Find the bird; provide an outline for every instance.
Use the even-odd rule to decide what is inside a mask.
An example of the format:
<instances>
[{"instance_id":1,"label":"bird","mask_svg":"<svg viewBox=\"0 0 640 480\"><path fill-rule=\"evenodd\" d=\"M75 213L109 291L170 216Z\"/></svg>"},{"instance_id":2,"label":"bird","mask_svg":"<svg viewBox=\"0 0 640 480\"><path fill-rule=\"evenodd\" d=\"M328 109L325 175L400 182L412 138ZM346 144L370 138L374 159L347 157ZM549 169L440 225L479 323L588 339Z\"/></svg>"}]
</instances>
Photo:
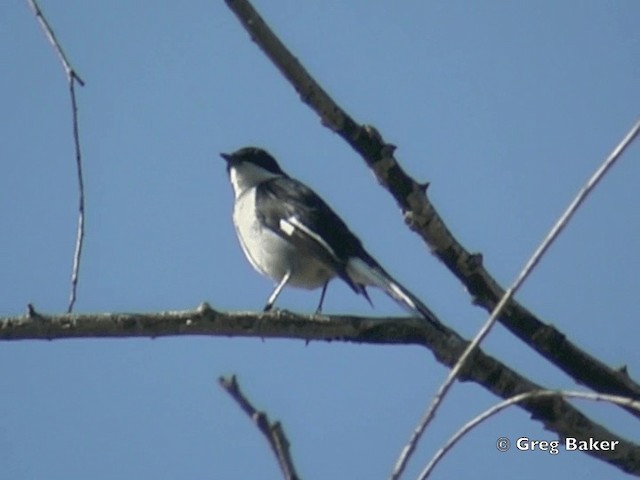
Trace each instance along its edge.
<instances>
[{"instance_id":1,"label":"bird","mask_svg":"<svg viewBox=\"0 0 640 480\"><path fill-rule=\"evenodd\" d=\"M441 330L442 326L433 312L389 274L366 250L361 241L325 201L308 186L286 174L272 155L262 148L244 147L232 153L222 153L234 194L233 221L240 244L246 257L255 270L277 282L275 288L268 299L263 311L270 311L285 285L312 290L323 288L316 312L320 314L329 282L336 277L344 281L355 293L363 296L372 305L366 288L370 286L379 288L410 312Z\"/></svg>"}]
</instances>

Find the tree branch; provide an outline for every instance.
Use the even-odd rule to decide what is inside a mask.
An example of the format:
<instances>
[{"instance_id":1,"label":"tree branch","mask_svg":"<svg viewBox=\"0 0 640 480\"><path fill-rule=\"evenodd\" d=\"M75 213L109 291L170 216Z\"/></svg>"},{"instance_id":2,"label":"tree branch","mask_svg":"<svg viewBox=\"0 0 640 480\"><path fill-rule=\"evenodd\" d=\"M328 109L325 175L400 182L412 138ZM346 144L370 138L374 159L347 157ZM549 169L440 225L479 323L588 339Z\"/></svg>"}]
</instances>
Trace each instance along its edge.
<instances>
[{"instance_id":1,"label":"tree branch","mask_svg":"<svg viewBox=\"0 0 640 480\"><path fill-rule=\"evenodd\" d=\"M425 185L417 182L406 173L394 158L394 146L386 143L374 127L358 124L328 95L276 36L247 0L224 0L251 37L298 92L303 102L318 114L323 124L342 137L365 161L375 174L380 184L388 190L401 208L406 224L423 239L429 248L464 285L471 295L473 302L491 312L506 292L482 265L482 254L473 254L466 250L453 235L426 195ZM600 392L640 399L640 385L632 380L625 371L615 370L582 350L567 339L565 335L552 326L543 322L516 301L511 300L498 320L515 335L578 382Z\"/></svg>"},{"instance_id":2,"label":"tree branch","mask_svg":"<svg viewBox=\"0 0 640 480\"><path fill-rule=\"evenodd\" d=\"M421 480L427 479L430 474L438 463L450 449L470 431L483 422L496 414L509 407L533 398L550 397L574 398L615 403L626 408L632 408L636 410L640 410L640 402L625 397L597 394L597 393L574 391L560 391L543 390L539 391L534 391L514 396L491 407L475 417L457 431L436 453L418 477ZM506 451L509 447L510 443L505 443L506 447L501 449L498 445L500 451ZM510 441L502 436L498 441L505 440Z\"/></svg>"},{"instance_id":3,"label":"tree branch","mask_svg":"<svg viewBox=\"0 0 640 480\"><path fill-rule=\"evenodd\" d=\"M18 340L33 339L50 340L60 338L106 338L155 337L185 335L198 335L232 337L278 338L351 342L355 343L420 345L430 349L439 362L448 367L453 366L469 343L447 327L441 331L417 319L406 317L372 318L349 316L303 315L282 311L263 313L242 312L232 313L216 311L206 303L191 311L174 311L143 314L129 313L76 314L44 315L31 307L25 316L0 318L0 340ZM585 453L609 463L627 472L640 472L640 446L617 435L591 420L562 398L544 398L519 405L536 420L541 421L546 428L561 437L590 438L616 440L621 443L615 451L590 451ZM497 396L506 399L518 394L544 389L479 349L474 352L458 376L461 381L473 381Z\"/></svg>"},{"instance_id":4,"label":"tree branch","mask_svg":"<svg viewBox=\"0 0 640 480\"><path fill-rule=\"evenodd\" d=\"M266 438L281 468L285 480L299 480L289 449L290 444L285 434L280 422L270 423L267 414L256 409L241 391L237 382L237 377L234 375L229 378L220 377L218 381L222 388L237 402L240 407L256 425Z\"/></svg>"},{"instance_id":5,"label":"tree branch","mask_svg":"<svg viewBox=\"0 0 640 480\"><path fill-rule=\"evenodd\" d=\"M498 317L532 271L587 197L640 131L640 122L637 122L618 145L614 149L583 187L526 263L516 279L506 292L485 323L478 332L449 373L447 377L434 396L427 410L420 421L407 445L402 452L392 474L391 479L395 480L399 479L426 428L435 416L436 412L455 380L460 371L474 349L478 347L494 325ZM630 409L623 402L613 402L623 406L628 410ZM631 413L638 414L640 409L634 408Z\"/></svg>"},{"instance_id":6,"label":"tree branch","mask_svg":"<svg viewBox=\"0 0 640 480\"><path fill-rule=\"evenodd\" d=\"M83 81L72 66L65 53L61 45L38 4L36 0L27 0L30 8L35 15L41 27L47 38L58 55L60 61L65 71L67 77L77 80L81 87L85 85Z\"/></svg>"}]
</instances>

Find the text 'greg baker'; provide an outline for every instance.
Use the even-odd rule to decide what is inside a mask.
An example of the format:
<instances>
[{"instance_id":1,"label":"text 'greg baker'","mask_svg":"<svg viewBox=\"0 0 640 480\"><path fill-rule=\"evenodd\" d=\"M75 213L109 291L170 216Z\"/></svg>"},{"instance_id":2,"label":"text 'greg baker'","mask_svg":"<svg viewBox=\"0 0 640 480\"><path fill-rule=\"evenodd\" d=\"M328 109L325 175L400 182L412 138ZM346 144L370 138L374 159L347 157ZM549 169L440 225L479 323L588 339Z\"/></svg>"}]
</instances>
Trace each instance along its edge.
<instances>
[{"instance_id":1,"label":"text 'greg baker'","mask_svg":"<svg viewBox=\"0 0 640 480\"><path fill-rule=\"evenodd\" d=\"M571 437L567 437L564 442L564 449L567 451L613 451L620 442L617 440L596 440L590 436L588 439L579 439ZM552 455L557 455L560 451L560 442L556 440L552 441L542 440L534 440L527 437L519 437L516 442L517 449L521 451L541 451L546 452Z\"/></svg>"}]
</instances>

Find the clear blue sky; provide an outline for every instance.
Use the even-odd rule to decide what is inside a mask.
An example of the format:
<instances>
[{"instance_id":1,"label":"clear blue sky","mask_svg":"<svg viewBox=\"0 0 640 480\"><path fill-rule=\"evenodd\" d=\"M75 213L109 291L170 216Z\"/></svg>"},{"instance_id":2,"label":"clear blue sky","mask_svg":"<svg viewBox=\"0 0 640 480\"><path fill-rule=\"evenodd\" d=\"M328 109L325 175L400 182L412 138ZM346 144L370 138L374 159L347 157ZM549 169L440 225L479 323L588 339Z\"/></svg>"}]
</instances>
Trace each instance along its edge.
<instances>
[{"instance_id":1,"label":"clear blue sky","mask_svg":"<svg viewBox=\"0 0 640 480\"><path fill-rule=\"evenodd\" d=\"M43 1L41 5L87 87L78 90L87 195L87 231L77 311L145 311L194 308L205 299L219 309L260 309L273 286L245 261L230 224L231 193L219 153L253 143L272 151L287 171L312 185L345 218L380 262L461 333L471 337L485 318L458 283L407 228L390 196L380 189L360 158L341 139L324 128L257 48L222 1L160 2ZM569 2L338 2L258 1L255 6L317 79L358 121L374 124L397 149L397 158L416 179L431 181L430 197L465 247L483 253L487 266L503 284L509 282L584 181L640 114L640 2ZM236 373L251 400L285 425L300 474L307 479L386 478L400 450L446 372L428 352L416 347L381 347L260 339L177 338L153 340L78 340L0 343L0 457L3 479L275 478L281 475L264 439L216 383L217 376ZM0 4L0 315L17 315L31 302L43 312L62 312L66 306L75 230L77 200L68 93L62 68L24 1ZM640 378L638 279L640 148L636 144L593 195L517 298L588 351L615 368L626 363L633 378ZM512 409L476 430L441 463L436 478L627 478L617 470L581 454L498 453L494 445L498 436L556 439L519 409ZM473 384L456 385L412 463L407 478L414 478L436 447L471 417L498 400ZM530 378L552 388L576 388L570 380L498 326L483 347ZM401 314L399 307L374 292L375 310L336 281L328 292L325 311L361 314ZM625 437L640 442L638 421L614 406L578 404L580 408ZM307 313L315 308L318 292L286 291L278 304Z\"/></svg>"}]
</instances>

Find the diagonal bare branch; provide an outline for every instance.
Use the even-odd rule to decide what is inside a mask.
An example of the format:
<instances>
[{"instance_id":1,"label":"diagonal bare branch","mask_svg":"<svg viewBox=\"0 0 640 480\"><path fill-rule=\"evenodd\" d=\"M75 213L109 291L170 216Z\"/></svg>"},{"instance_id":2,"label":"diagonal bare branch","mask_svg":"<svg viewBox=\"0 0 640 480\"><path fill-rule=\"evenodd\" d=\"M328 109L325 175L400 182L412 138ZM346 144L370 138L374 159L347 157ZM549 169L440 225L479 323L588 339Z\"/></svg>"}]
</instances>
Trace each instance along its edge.
<instances>
[{"instance_id":1,"label":"diagonal bare branch","mask_svg":"<svg viewBox=\"0 0 640 480\"><path fill-rule=\"evenodd\" d=\"M328 95L277 37L247 0L224 0L256 43L298 92L302 100L319 115L323 124L342 137L365 161L375 174L380 184L386 188L400 206L408 226L422 237L429 248L464 285L475 303L491 312L506 292L483 266L481 255L468 252L453 235L427 196L424 184L417 182L404 171L393 156L394 147L384 141L375 128L359 124L350 116ZM565 335L554 327L542 321L512 298L498 320L515 335L578 382L596 391L640 399L640 385L631 379L625 371L612 368L590 355L568 340Z\"/></svg>"},{"instance_id":2,"label":"diagonal bare branch","mask_svg":"<svg viewBox=\"0 0 640 480\"><path fill-rule=\"evenodd\" d=\"M84 86L84 82L80 77L72 66L61 45L38 4L36 0L27 0L30 8L35 15L43 31L56 52L65 71L67 77L75 79L82 86Z\"/></svg>"},{"instance_id":3,"label":"diagonal bare branch","mask_svg":"<svg viewBox=\"0 0 640 480\"><path fill-rule=\"evenodd\" d=\"M408 317L374 318L347 316L299 315L285 311L265 313L239 312L230 313L217 311L203 303L198 309L186 311L175 311L141 314L131 313L75 314L49 315L38 312L31 306L25 316L0 318L0 340L79 338L120 338L190 335L234 337L275 338L333 341L373 344L416 345L428 348L442 365L451 368L469 344L453 331L446 329L441 331L416 319ZM614 452L598 451L583 452L628 472L640 471L640 446L619 436L593 421L563 399L547 398L520 404L533 418L561 437L610 439L620 441L620 448ZM544 389L479 349L474 351L459 377L461 381L473 381L497 396L506 399L518 394Z\"/></svg>"},{"instance_id":4,"label":"diagonal bare branch","mask_svg":"<svg viewBox=\"0 0 640 480\"><path fill-rule=\"evenodd\" d=\"M399 457L391 477L392 480L397 480L404 470L422 435L435 416L436 411L455 381L465 363L494 325L498 317L542 258L544 254L552 244L590 193L633 141L640 131L640 121L638 121L604 161L578 193L574 199L549 232L527 262L513 283L504 295L487 320L451 370L447 377L434 396L428 408ZM640 411L636 408L634 413Z\"/></svg>"},{"instance_id":5,"label":"diagonal bare branch","mask_svg":"<svg viewBox=\"0 0 640 480\"><path fill-rule=\"evenodd\" d=\"M285 480L299 480L289 449L290 444L279 421L271 424L266 413L256 409L241 391L235 375L232 375L230 378L220 377L218 381L222 388L229 394L256 425L267 440L278 462L283 474Z\"/></svg>"},{"instance_id":6,"label":"diagonal bare branch","mask_svg":"<svg viewBox=\"0 0 640 480\"><path fill-rule=\"evenodd\" d=\"M65 71L69 88L71 103L74 146L79 196L79 203L76 242L74 251L71 281L71 288L67 312L72 312L77 296L77 290L81 257L85 231L84 232L85 214L84 187L78 116L78 110L75 89L75 83L85 86L84 82L71 65L63 49L36 0L27 0L41 27L56 52Z\"/></svg>"}]
</instances>

